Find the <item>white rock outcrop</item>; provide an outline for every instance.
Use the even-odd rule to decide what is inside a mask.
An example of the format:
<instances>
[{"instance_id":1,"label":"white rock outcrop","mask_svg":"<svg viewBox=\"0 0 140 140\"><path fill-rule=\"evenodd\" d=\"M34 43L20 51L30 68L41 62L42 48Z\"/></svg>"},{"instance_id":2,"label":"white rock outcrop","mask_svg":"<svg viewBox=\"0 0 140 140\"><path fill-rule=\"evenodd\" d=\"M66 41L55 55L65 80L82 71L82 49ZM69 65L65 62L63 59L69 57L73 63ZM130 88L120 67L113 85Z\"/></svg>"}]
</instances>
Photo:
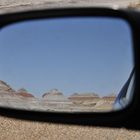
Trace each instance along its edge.
<instances>
[{"instance_id":1,"label":"white rock outcrop","mask_svg":"<svg viewBox=\"0 0 140 140\"><path fill-rule=\"evenodd\" d=\"M59 102L57 101L62 102L66 102L69 100L63 95L62 91L61 93L58 89L53 89L48 92L44 94L42 95L44 96L42 96L44 100L51 101L56 101Z\"/></svg>"}]
</instances>

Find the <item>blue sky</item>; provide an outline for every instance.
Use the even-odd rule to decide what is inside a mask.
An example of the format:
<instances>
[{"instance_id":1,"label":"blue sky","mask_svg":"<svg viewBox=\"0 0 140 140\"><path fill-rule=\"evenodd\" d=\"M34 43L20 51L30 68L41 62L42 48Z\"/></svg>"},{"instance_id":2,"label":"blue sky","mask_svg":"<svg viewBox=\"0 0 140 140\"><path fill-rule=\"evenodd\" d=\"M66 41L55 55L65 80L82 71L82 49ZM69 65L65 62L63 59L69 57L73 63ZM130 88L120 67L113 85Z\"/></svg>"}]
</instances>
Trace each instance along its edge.
<instances>
[{"instance_id":1,"label":"blue sky","mask_svg":"<svg viewBox=\"0 0 140 140\"><path fill-rule=\"evenodd\" d=\"M94 92L102 96L113 93L118 94L119 91L128 77L133 67L131 31L127 23L121 19L103 18L92 18L73 18L55 19L35 21L30 21L11 25L1 30L0 35L0 79L3 80L12 86L16 90L23 87L36 96L40 96L44 93L52 89L56 88L63 92L67 96L76 92Z\"/></svg>"}]
</instances>

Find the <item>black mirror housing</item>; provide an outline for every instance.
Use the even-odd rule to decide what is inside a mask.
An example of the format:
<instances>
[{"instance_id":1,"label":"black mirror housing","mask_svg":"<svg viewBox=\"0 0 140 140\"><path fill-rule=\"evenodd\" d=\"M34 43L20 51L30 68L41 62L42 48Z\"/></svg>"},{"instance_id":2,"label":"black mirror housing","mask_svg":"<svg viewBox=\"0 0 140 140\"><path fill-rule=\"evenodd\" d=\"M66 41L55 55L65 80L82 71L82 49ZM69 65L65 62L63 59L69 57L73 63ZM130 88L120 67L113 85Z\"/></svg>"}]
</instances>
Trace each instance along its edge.
<instances>
[{"instance_id":1,"label":"black mirror housing","mask_svg":"<svg viewBox=\"0 0 140 140\"><path fill-rule=\"evenodd\" d=\"M133 47L134 60L135 70L135 85L133 98L131 103L125 108L121 110L107 113L106 112L102 113L85 113L81 112L73 113L64 113L48 112L30 111L14 109L0 107L0 115L19 119L35 121L58 123L70 124L89 125L101 126L112 127L124 127L132 129L140 129L139 113L140 103L140 92L139 85L138 85L140 81L140 68L139 64L140 54L140 39L139 41L140 33L140 12L132 10L124 9L99 8L94 8L90 7L92 8L68 8L52 9L42 10L30 11L15 13L0 15L0 28L3 28L10 24L18 22L21 22L31 20L62 18L63 17L67 18L68 17L102 17L100 18L107 17L120 18L124 20L130 25L132 33Z\"/></svg>"}]
</instances>

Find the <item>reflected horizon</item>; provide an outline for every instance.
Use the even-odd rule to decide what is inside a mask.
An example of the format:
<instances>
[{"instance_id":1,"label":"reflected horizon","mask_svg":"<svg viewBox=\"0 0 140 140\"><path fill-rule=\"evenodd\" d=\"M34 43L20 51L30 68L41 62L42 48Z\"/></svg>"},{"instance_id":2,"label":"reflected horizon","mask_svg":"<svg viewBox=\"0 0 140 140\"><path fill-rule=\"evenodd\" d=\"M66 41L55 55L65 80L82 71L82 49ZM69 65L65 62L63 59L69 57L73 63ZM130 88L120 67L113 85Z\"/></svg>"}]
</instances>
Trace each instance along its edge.
<instances>
[{"instance_id":1,"label":"reflected horizon","mask_svg":"<svg viewBox=\"0 0 140 140\"><path fill-rule=\"evenodd\" d=\"M121 89L127 80L134 66L133 59L131 32L131 30L127 22L120 18L94 17L77 17L73 18L69 18L34 20L19 22L16 24L12 24L0 30L0 79L10 85L15 96L19 93L22 96L34 97L40 100L46 96L47 100L51 101L55 99L55 101L60 100L73 110L73 106L77 108L81 106L90 110L90 108L94 110L94 106L103 104L103 97L109 104L103 105L110 108ZM43 103L39 101L39 105ZM0 94L3 90L0 89Z\"/></svg>"}]
</instances>

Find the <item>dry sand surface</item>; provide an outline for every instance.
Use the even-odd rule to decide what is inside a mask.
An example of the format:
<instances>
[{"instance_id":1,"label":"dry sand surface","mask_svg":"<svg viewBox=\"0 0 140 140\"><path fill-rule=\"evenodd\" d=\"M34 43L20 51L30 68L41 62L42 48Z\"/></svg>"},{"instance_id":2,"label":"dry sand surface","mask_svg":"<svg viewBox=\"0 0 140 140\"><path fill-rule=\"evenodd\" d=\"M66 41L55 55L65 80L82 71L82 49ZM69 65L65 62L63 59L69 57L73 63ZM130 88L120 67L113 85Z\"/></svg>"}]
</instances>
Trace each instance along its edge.
<instances>
[{"instance_id":1,"label":"dry sand surface","mask_svg":"<svg viewBox=\"0 0 140 140\"><path fill-rule=\"evenodd\" d=\"M133 1L134 2L140 1L138 0L1 0L0 3L1 6L6 6L10 5L8 6L12 5L10 6L18 5L22 5L27 4L25 5L29 4L33 5L38 4L42 4L46 3L44 4L54 3L58 4L58 2L61 3L63 2L64 4L64 2L68 4L68 3L72 3L83 4L90 5L88 4L95 5L100 4L104 5L108 4L109 5L115 4L124 5L129 3Z\"/></svg>"},{"instance_id":2,"label":"dry sand surface","mask_svg":"<svg viewBox=\"0 0 140 140\"><path fill-rule=\"evenodd\" d=\"M17 120L0 117L0 140L139 140L140 138L140 132L136 131L128 130L121 128L123 129L114 129L106 128L94 127L90 127L74 126L58 124L44 123L30 122Z\"/></svg>"},{"instance_id":3,"label":"dry sand surface","mask_svg":"<svg viewBox=\"0 0 140 140\"><path fill-rule=\"evenodd\" d=\"M18 10L22 10L22 11L26 9L29 10L27 9L41 8L45 8L60 7L83 6L107 6L118 5L122 7L126 7L131 3L133 2L134 3L138 2L140 0L0 0L0 13L10 12L14 12Z\"/></svg>"}]
</instances>

